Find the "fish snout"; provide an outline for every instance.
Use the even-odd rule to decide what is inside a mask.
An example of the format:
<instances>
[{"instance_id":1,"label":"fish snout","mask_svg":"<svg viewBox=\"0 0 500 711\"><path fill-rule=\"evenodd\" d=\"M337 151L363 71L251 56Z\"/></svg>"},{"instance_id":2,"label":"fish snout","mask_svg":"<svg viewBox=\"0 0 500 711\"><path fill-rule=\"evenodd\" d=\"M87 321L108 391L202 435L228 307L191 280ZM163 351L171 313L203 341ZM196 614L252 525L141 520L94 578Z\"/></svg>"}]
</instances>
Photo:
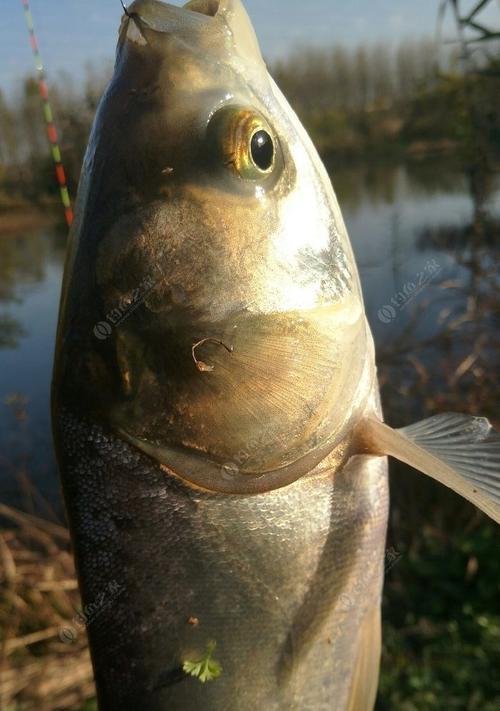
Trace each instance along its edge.
<instances>
[{"instance_id":1,"label":"fish snout","mask_svg":"<svg viewBox=\"0 0 500 711\"><path fill-rule=\"evenodd\" d=\"M135 0L130 5L124 5L125 20L128 22L132 21L138 26L161 32L169 32L178 31L181 25L188 30L191 25L195 26L210 20L217 15L222 3L218 0L193 0L182 7L156 0Z\"/></svg>"}]
</instances>

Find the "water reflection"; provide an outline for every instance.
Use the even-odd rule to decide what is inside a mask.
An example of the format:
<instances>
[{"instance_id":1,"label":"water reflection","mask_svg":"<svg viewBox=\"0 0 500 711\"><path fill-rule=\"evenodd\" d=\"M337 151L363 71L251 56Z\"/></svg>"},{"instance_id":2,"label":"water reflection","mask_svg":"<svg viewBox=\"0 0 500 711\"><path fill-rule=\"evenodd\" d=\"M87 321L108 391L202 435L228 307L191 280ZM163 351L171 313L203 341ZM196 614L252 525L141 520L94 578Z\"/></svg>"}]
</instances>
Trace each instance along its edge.
<instances>
[{"instance_id":1,"label":"water reflection","mask_svg":"<svg viewBox=\"0 0 500 711\"><path fill-rule=\"evenodd\" d=\"M416 242L419 249L424 250L438 250L449 251L474 246L475 239L477 235L477 224L475 220L461 227L446 224L440 225L425 225L416 236ZM498 249L500 232L500 221L488 215L482 222L481 233L482 231L481 245L493 249Z\"/></svg>"},{"instance_id":2,"label":"water reflection","mask_svg":"<svg viewBox=\"0 0 500 711\"><path fill-rule=\"evenodd\" d=\"M64 255L65 233L45 219L37 218L38 226L22 226L34 220L27 220L21 215L14 217L1 215L0 220L0 498L23 505L36 496L31 485L56 500L58 487L50 434L49 397L52 358L60 285Z\"/></svg>"},{"instance_id":3,"label":"water reflection","mask_svg":"<svg viewBox=\"0 0 500 711\"><path fill-rule=\"evenodd\" d=\"M24 230L16 227L16 219L4 219L0 215L0 347L16 348L19 343L19 339L26 334L26 325L15 317L16 308L10 308L14 304L22 304L29 291L33 293L47 278L47 268L51 262L61 264L64 254L64 241L61 241L61 231L53 226L45 231L39 227ZM19 220L22 226L22 216Z\"/></svg>"},{"instance_id":4,"label":"water reflection","mask_svg":"<svg viewBox=\"0 0 500 711\"><path fill-rule=\"evenodd\" d=\"M439 195L458 195L463 198L467 192L467 184L458 164L448 159L438 163L434 161L409 161L404 164L356 163L347 165L343 162L327 161L327 165L343 210L356 210L367 205L375 207L385 204L396 204L403 195L405 200L409 196L416 201Z\"/></svg>"}]
</instances>

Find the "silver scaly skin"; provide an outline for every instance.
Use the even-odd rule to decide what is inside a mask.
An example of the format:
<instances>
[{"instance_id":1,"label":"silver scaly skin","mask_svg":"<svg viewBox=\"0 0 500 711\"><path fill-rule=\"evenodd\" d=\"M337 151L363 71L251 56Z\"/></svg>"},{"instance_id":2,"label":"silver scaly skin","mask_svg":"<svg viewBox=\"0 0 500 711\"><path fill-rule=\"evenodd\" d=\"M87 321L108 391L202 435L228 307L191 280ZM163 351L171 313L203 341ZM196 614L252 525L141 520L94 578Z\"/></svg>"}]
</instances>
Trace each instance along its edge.
<instances>
[{"instance_id":1,"label":"silver scaly skin","mask_svg":"<svg viewBox=\"0 0 500 711\"><path fill-rule=\"evenodd\" d=\"M101 711L222 711L263 709L274 711L289 709L317 711L372 709L376 692L380 649L380 605L388 497L385 459L358 455L339 471L325 463L320 474L310 474L287 487L264 494L243 497L199 492L164 474L154 462L95 425L90 426L62 412L58 427L62 440L61 463L84 606L95 605L98 611L89 618L88 629ZM214 655L223 668L220 678L204 684L182 672L182 661L200 659L212 639L217 645Z\"/></svg>"}]
</instances>

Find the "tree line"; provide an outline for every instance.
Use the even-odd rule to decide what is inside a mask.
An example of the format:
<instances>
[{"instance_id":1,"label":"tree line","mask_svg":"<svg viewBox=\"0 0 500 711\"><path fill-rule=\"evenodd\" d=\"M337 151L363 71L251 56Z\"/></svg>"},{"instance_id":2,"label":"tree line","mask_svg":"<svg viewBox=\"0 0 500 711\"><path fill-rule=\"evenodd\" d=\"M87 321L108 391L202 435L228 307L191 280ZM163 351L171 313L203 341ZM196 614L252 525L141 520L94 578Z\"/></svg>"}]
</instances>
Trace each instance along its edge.
<instances>
[{"instance_id":1,"label":"tree line","mask_svg":"<svg viewBox=\"0 0 500 711\"><path fill-rule=\"evenodd\" d=\"M333 110L350 112L357 111L368 111L379 108L384 108L410 100L418 91L436 86L440 56L435 42L427 37L417 41L402 42L395 50L383 44L350 48L340 46L330 49L297 48L286 60L278 61L273 68L275 77L293 104L301 110L313 109L317 111Z\"/></svg>"},{"instance_id":2,"label":"tree line","mask_svg":"<svg viewBox=\"0 0 500 711\"><path fill-rule=\"evenodd\" d=\"M430 38L403 42L395 48L380 44L350 48L345 47L323 48L297 47L288 57L271 65L271 72L305 124L325 159L345 158L376 161L411 156L416 157L435 151L458 154L466 160L475 152L479 132L482 153L496 157L500 152L500 102L496 101L499 94L500 52L492 50L477 72L468 74L462 70L456 49L445 52ZM57 195L36 78L27 77L9 99L0 93L0 205L19 200L40 201ZM78 84L65 74L50 82L51 98L58 127L70 191L75 194L83 155L99 98L111 74L111 65L98 69L89 67L84 81Z\"/></svg>"}]
</instances>

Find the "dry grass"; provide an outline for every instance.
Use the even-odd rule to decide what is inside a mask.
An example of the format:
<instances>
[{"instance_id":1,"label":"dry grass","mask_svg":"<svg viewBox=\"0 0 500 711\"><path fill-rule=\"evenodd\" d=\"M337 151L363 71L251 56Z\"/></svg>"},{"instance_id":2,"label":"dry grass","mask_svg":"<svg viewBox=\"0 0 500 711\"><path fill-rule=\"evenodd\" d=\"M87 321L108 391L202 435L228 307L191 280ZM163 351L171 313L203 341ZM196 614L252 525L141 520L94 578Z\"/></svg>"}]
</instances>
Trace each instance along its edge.
<instances>
[{"instance_id":1,"label":"dry grass","mask_svg":"<svg viewBox=\"0 0 500 711\"><path fill-rule=\"evenodd\" d=\"M80 604L73 561L69 548L69 532L62 527L0 504L0 516L7 522L0 530L0 708L4 711L51 711L79 709L95 694L86 636L82 625L75 625L74 619Z\"/></svg>"}]
</instances>

